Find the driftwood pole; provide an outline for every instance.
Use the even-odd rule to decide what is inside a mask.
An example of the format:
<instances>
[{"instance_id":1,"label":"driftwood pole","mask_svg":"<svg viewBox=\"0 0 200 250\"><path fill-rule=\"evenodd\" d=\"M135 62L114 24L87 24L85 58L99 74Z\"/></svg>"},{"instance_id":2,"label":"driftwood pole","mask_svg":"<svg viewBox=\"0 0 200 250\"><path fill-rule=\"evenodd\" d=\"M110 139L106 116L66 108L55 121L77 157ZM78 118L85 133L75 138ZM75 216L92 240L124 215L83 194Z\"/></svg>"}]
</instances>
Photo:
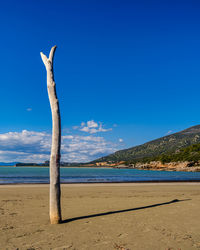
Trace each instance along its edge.
<instances>
[{"instance_id":1,"label":"driftwood pole","mask_svg":"<svg viewBox=\"0 0 200 250\"><path fill-rule=\"evenodd\" d=\"M62 221L61 215L60 194L61 196L60 185L60 157L61 135L61 127L60 114L58 98L57 98L54 78L53 65L54 54L57 46L51 47L49 58L41 52L40 54L47 71L47 86L49 99L51 108L52 118L52 144L51 148L50 167L50 220L51 224L58 224Z\"/></svg>"}]
</instances>

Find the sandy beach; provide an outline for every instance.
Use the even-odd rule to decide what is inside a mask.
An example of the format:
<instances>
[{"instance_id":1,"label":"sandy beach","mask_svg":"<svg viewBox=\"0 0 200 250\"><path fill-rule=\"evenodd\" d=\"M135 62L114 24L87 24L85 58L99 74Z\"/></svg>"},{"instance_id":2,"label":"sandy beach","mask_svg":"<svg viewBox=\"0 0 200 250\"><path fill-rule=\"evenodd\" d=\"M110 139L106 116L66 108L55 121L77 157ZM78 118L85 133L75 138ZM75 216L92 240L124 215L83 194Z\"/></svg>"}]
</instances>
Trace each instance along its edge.
<instances>
[{"instance_id":1,"label":"sandy beach","mask_svg":"<svg viewBox=\"0 0 200 250\"><path fill-rule=\"evenodd\" d=\"M48 213L48 193L49 189L48 185L10 185L0 186L0 249L27 249L31 250L38 249L76 249L80 250L87 249L91 250L118 249L122 250L135 249L171 249L196 249L200 248L200 225L199 221L200 211L200 183L193 183L133 184L68 184L62 185L62 205L63 223L59 225L50 225Z\"/></svg>"}]
</instances>

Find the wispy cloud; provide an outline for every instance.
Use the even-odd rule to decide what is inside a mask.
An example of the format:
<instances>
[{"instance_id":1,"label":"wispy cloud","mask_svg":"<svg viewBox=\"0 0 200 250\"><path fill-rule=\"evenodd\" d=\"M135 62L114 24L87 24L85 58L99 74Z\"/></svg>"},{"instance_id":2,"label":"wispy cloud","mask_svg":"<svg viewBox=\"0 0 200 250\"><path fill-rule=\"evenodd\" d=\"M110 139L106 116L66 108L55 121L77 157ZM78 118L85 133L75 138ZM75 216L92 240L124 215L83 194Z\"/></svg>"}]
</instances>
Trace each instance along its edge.
<instances>
[{"instance_id":1,"label":"wispy cloud","mask_svg":"<svg viewBox=\"0 0 200 250\"><path fill-rule=\"evenodd\" d=\"M93 120L89 120L91 121L83 122L82 122L80 126L74 126L73 129L88 133L93 134L100 132L105 132L110 131L113 129L111 128L105 129L102 124L101 122L96 122Z\"/></svg>"},{"instance_id":2,"label":"wispy cloud","mask_svg":"<svg viewBox=\"0 0 200 250\"><path fill-rule=\"evenodd\" d=\"M32 108L27 108L26 111L28 111L28 112L32 111Z\"/></svg>"}]
</instances>

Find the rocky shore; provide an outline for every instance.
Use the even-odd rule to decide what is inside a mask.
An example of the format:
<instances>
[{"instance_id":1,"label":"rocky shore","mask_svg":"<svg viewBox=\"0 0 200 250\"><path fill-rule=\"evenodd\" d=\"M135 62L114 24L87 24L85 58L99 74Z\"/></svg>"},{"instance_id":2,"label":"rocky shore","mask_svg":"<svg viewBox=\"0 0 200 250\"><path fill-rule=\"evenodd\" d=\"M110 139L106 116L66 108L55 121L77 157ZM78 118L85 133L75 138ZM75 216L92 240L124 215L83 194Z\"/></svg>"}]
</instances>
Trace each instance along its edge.
<instances>
[{"instance_id":1,"label":"rocky shore","mask_svg":"<svg viewBox=\"0 0 200 250\"><path fill-rule=\"evenodd\" d=\"M169 171L178 171L195 172L199 172L200 170L200 163L198 162L186 162L188 161L182 162L178 162L162 163L158 161L153 161L149 163L141 163L131 164L125 167L129 168L146 170L150 170ZM118 168L123 166L119 164Z\"/></svg>"}]
</instances>

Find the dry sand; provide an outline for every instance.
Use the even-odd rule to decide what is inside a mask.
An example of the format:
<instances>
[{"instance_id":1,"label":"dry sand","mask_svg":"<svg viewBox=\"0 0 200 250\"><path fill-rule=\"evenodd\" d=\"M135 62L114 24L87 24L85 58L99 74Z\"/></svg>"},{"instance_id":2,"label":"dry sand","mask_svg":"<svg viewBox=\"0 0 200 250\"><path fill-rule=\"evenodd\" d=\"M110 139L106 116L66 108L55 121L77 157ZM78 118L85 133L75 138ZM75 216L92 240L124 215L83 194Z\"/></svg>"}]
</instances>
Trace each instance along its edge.
<instances>
[{"instance_id":1,"label":"dry sand","mask_svg":"<svg viewBox=\"0 0 200 250\"><path fill-rule=\"evenodd\" d=\"M193 183L174 183L170 184L92 184L62 185L62 199L63 223L59 225L50 225L48 215L48 185L8 185L0 187L0 249L20 249L58 249L99 250L126 249L149 249L158 250L165 249L187 249L187 250L200 248L200 185Z\"/></svg>"}]
</instances>

